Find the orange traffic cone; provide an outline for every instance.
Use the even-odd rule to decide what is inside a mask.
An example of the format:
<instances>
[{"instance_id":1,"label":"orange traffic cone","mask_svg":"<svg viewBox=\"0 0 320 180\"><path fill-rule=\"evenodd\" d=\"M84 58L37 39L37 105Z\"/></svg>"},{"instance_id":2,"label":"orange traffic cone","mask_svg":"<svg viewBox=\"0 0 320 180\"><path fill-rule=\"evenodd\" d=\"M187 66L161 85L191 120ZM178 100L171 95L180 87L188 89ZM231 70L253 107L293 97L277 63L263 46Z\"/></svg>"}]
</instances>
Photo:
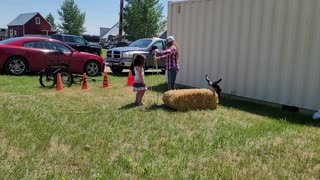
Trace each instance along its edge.
<instances>
[{"instance_id":1,"label":"orange traffic cone","mask_svg":"<svg viewBox=\"0 0 320 180\"><path fill-rule=\"evenodd\" d=\"M132 75L131 69L128 74L127 84L128 86L132 86L134 82L134 77Z\"/></svg>"},{"instance_id":2,"label":"orange traffic cone","mask_svg":"<svg viewBox=\"0 0 320 180\"><path fill-rule=\"evenodd\" d=\"M103 88L109 88L112 86L109 86L108 77L107 72L104 72L104 77L103 84Z\"/></svg>"},{"instance_id":3,"label":"orange traffic cone","mask_svg":"<svg viewBox=\"0 0 320 180\"><path fill-rule=\"evenodd\" d=\"M82 90L84 90L88 89L88 85L86 73L83 73L82 82Z\"/></svg>"},{"instance_id":4,"label":"orange traffic cone","mask_svg":"<svg viewBox=\"0 0 320 180\"><path fill-rule=\"evenodd\" d=\"M61 75L59 72L57 75L57 80L56 91L60 91L63 90L63 85Z\"/></svg>"}]
</instances>

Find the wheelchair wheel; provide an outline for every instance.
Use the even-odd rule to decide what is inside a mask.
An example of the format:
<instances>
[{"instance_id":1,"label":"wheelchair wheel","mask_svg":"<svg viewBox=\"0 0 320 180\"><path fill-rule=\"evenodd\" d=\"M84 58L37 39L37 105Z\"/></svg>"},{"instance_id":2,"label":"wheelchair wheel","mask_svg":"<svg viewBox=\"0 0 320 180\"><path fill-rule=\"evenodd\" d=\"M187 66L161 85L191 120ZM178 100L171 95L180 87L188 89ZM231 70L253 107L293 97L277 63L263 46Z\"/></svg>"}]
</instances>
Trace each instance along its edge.
<instances>
[{"instance_id":1,"label":"wheelchair wheel","mask_svg":"<svg viewBox=\"0 0 320 180\"><path fill-rule=\"evenodd\" d=\"M51 88L55 86L56 82L56 78L55 74L48 72L43 72L45 73L41 73L40 76L39 81L42 87L47 87Z\"/></svg>"}]
</instances>

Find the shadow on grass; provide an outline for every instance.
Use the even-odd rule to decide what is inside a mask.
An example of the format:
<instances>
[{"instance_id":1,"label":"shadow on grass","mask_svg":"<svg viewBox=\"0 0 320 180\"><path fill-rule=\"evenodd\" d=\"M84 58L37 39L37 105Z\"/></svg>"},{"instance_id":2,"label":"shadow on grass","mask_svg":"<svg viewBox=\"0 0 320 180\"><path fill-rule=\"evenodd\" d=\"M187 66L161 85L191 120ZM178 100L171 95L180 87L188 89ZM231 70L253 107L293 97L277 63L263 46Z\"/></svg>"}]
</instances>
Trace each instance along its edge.
<instances>
[{"instance_id":1,"label":"shadow on grass","mask_svg":"<svg viewBox=\"0 0 320 180\"><path fill-rule=\"evenodd\" d=\"M222 106L229 108L234 108L243 111L259 115L268 117L279 120L284 120L288 122L288 123L292 123L302 125L320 127L320 120L313 120L312 118L312 114L308 114L300 112L293 112L288 110L282 109L280 105L277 107L257 102L253 102L249 100L244 100L231 97L222 97L219 104ZM167 85L165 84L158 84L160 85L150 87L152 90L160 93L164 93L167 89ZM179 89L190 89L191 87L179 85Z\"/></svg>"},{"instance_id":2,"label":"shadow on grass","mask_svg":"<svg viewBox=\"0 0 320 180\"><path fill-rule=\"evenodd\" d=\"M148 88L150 91L154 91L160 93L165 93L163 92L167 91L168 86L166 86L168 85L164 83L162 84L148 86Z\"/></svg>"},{"instance_id":3,"label":"shadow on grass","mask_svg":"<svg viewBox=\"0 0 320 180\"><path fill-rule=\"evenodd\" d=\"M168 85L165 83L161 83L163 84L153 85L155 86L150 86L148 87L150 91L151 90L157 92L162 93L166 92L168 89ZM192 87L180 85L176 85L176 89L188 89L192 88Z\"/></svg>"},{"instance_id":4,"label":"shadow on grass","mask_svg":"<svg viewBox=\"0 0 320 180\"><path fill-rule=\"evenodd\" d=\"M283 120L288 122L289 123L311 126L320 127L320 121L318 120L313 120L311 116L313 115L310 115L304 114L300 112L294 112L286 110L281 109L281 107L275 107L268 105L263 104L244 100L236 99L232 97L224 97L220 99L220 105L228 108L232 108L251 113L272 118L279 120Z\"/></svg>"},{"instance_id":5,"label":"shadow on grass","mask_svg":"<svg viewBox=\"0 0 320 180\"><path fill-rule=\"evenodd\" d=\"M147 106L143 105L142 106L138 106L134 103L130 103L130 104L125 105L119 108L119 110L126 110L139 107L146 107L146 110L149 111L160 110L164 110L170 112L175 112L177 111L168 107L163 104L160 105L156 104L152 104L151 106Z\"/></svg>"},{"instance_id":6,"label":"shadow on grass","mask_svg":"<svg viewBox=\"0 0 320 180\"><path fill-rule=\"evenodd\" d=\"M222 106L229 108L234 108L243 111L255 114L272 118L279 120L284 120L290 123L298 124L302 125L320 127L320 120L313 120L310 114L306 114L301 112L294 112L287 110L281 108L281 106L276 107L269 105L256 102L253 102L249 100L244 100L238 99L231 97L222 97L219 104ZM150 87L152 90L160 93L164 93L167 89L167 84L163 83L165 84L158 84L160 85ZM190 89L191 87L179 85L178 86L179 89Z\"/></svg>"},{"instance_id":7,"label":"shadow on grass","mask_svg":"<svg viewBox=\"0 0 320 180\"><path fill-rule=\"evenodd\" d=\"M130 104L125 105L119 108L119 110L127 110L133 108L140 107L138 106L134 103L130 103Z\"/></svg>"},{"instance_id":8,"label":"shadow on grass","mask_svg":"<svg viewBox=\"0 0 320 180\"><path fill-rule=\"evenodd\" d=\"M148 110L161 110L159 109L164 110L170 112L176 112L176 110L170 108L164 104L159 105L157 104L153 104L146 109Z\"/></svg>"}]
</instances>

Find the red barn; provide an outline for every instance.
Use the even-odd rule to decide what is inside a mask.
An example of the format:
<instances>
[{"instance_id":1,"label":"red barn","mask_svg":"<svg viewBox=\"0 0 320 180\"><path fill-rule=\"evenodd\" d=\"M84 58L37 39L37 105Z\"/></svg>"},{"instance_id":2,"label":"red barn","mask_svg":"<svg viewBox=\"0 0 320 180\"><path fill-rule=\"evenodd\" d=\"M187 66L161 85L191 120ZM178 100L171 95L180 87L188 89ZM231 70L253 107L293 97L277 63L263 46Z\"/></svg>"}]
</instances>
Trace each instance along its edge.
<instances>
[{"instance_id":1,"label":"red barn","mask_svg":"<svg viewBox=\"0 0 320 180\"><path fill-rule=\"evenodd\" d=\"M9 38L16 37L18 37L26 35L49 35L53 33L50 23L47 22L45 18L42 17L40 13L36 12L35 13L31 13L21 14L18 16L7 25L8 27L8 34Z\"/></svg>"}]
</instances>

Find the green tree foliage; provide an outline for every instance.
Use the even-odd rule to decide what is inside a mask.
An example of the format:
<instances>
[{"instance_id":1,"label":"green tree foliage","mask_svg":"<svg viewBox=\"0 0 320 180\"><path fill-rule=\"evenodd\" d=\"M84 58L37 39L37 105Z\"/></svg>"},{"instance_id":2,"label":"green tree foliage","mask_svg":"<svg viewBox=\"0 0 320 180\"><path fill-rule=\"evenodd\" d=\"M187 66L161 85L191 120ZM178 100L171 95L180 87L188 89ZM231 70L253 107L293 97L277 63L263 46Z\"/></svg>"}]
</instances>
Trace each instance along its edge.
<instances>
[{"instance_id":1,"label":"green tree foliage","mask_svg":"<svg viewBox=\"0 0 320 180\"><path fill-rule=\"evenodd\" d=\"M55 23L55 20L52 14L50 12L46 17L46 19L50 24L52 28L52 30L56 30L57 27Z\"/></svg>"},{"instance_id":2,"label":"green tree foliage","mask_svg":"<svg viewBox=\"0 0 320 180\"><path fill-rule=\"evenodd\" d=\"M124 7L123 26L124 31L126 35L129 40L135 40L140 38L151 37L156 37L158 33L163 30L166 22L163 18L162 13L163 9L163 5L159 3L159 0L126 0L126 6Z\"/></svg>"},{"instance_id":3,"label":"green tree foliage","mask_svg":"<svg viewBox=\"0 0 320 180\"><path fill-rule=\"evenodd\" d=\"M69 34L79 35L83 34L86 30L84 26L85 18L86 14L85 13L81 13L80 10L73 0L65 0L61 6L61 9L59 10L58 11L59 16L62 23L58 25L62 32Z\"/></svg>"}]
</instances>

